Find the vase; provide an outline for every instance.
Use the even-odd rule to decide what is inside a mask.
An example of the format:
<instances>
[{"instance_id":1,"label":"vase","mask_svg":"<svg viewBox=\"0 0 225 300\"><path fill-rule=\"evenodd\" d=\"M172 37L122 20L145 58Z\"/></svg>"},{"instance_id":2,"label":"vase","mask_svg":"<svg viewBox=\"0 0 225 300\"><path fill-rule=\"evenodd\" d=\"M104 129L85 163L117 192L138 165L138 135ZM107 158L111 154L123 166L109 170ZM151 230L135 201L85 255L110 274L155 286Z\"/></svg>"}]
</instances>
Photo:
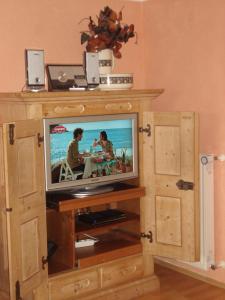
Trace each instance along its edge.
<instances>
[{"instance_id":1,"label":"vase","mask_svg":"<svg viewBox=\"0 0 225 300\"><path fill-rule=\"evenodd\" d=\"M113 51L110 49L104 49L98 52L99 60L99 73L100 75L105 74L111 74L114 67L114 60Z\"/></svg>"}]
</instances>

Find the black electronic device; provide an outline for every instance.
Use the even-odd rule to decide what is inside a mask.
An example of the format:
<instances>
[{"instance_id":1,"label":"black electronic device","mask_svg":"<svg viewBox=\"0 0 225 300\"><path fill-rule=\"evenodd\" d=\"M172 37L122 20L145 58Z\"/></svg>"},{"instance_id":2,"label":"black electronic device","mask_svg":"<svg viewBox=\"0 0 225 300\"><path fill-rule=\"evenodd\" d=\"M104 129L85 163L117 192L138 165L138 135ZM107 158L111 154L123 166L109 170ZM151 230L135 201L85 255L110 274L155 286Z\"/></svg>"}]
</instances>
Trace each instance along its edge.
<instances>
[{"instance_id":1,"label":"black electronic device","mask_svg":"<svg viewBox=\"0 0 225 300\"><path fill-rule=\"evenodd\" d=\"M75 65L64 65L58 64L54 65L50 64L46 66L46 68L48 79L48 85L49 91L66 90L70 90L70 89L74 90L83 88L84 90L87 86L87 84L86 77L83 65L79 64Z\"/></svg>"},{"instance_id":2,"label":"black electronic device","mask_svg":"<svg viewBox=\"0 0 225 300\"><path fill-rule=\"evenodd\" d=\"M104 210L95 212L91 212L83 214L77 216L77 220L78 222L82 222L89 225L94 226L102 225L105 224L117 221L126 218L126 213L122 211L115 209L106 209L108 210Z\"/></svg>"}]
</instances>

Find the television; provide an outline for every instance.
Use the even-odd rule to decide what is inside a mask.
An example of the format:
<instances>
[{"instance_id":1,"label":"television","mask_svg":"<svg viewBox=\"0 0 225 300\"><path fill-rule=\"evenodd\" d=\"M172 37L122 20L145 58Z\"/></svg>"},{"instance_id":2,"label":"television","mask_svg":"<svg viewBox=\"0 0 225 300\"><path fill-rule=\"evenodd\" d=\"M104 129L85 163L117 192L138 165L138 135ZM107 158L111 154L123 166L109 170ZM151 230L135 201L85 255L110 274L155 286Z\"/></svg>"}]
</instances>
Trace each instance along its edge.
<instances>
[{"instance_id":1,"label":"television","mask_svg":"<svg viewBox=\"0 0 225 300\"><path fill-rule=\"evenodd\" d=\"M137 134L137 114L133 113L121 114L101 115L72 117L54 118L44 118L45 161L46 185L46 191L72 191L80 193L82 196L81 190L88 194L104 192L105 189L111 189L112 183L138 177L138 157ZM76 154L78 150L79 158L75 157L77 166L75 168L70 159L71 149L73 143L76 143ZM82 135L79 141L74 142L74 133L76 129L82 129ZM101 143L102 138L107 142ZM105 147L106 143L109 147Z\"/></svg>"}]
</instances>

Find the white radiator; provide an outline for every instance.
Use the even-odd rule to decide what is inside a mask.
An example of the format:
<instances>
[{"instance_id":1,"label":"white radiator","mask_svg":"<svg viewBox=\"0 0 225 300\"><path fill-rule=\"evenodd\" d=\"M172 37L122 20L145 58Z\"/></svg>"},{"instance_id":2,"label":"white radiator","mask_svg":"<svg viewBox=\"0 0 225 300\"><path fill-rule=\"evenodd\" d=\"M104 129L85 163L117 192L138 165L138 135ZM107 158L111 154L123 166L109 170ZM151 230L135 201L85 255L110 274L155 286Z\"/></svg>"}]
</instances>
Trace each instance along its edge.
<instances>
[{"instance_id":1,"label":"white radiator","mask_svg":"<svg viewBox=\"0 0 225 300\"><path fill-rule=\"evenodd\" d=\"M200 261L192 263L186 262L185 263L194 267L206 270L210 268L215 268L214 238L214 154L200 154L200 215Z\"/></svg>"},{"instance_id":2,"label":"white radiator","mask_svg":"<svg viewBox=\"0 0 225 300\"><path fill-rule=\"evenodd\" d=\"M200 262L193 264L203 269L207 269L215 265L214 240L214 155L210 154L200 154Z\"/></svg>"}]
</instances>

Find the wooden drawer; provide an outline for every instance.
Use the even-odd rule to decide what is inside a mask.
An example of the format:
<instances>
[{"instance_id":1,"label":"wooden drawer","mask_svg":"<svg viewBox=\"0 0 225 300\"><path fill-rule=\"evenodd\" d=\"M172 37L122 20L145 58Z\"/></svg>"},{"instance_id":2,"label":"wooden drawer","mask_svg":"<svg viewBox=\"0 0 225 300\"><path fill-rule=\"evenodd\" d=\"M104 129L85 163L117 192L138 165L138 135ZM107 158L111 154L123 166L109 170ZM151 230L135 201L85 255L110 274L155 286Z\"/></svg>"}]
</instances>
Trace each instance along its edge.
<instances>
[{"instance_id":1,"label":"wooden drawer","mask_svg":"<svg viewBox=\"0 0 225 300\"><path fill-rule=\"evenodd\" d=\"M72 272L62 275L57 276L53 278L53 276L49 281L49 300L60 300L79 299L79 296L91 293L93 291L97 290L100 286L99 278L97 270L89 270L84 272Z\"/></svg>"},{"instance_id":2,"label":"wooden drawer","mask_svg":"<svg viewBox=\"0 0 225 300\"><path fill-rule=\"evenodd\" d=\"M124 283L125 282L142 277L144 274L144 268L143 257L139 255L137 256L132 256L128 258L121 260L119 261L121 262L116 262L108 264L102 267L102 273L101 284L102 288L104 288L115 285Z\"/></svg>"}]
</instances>

